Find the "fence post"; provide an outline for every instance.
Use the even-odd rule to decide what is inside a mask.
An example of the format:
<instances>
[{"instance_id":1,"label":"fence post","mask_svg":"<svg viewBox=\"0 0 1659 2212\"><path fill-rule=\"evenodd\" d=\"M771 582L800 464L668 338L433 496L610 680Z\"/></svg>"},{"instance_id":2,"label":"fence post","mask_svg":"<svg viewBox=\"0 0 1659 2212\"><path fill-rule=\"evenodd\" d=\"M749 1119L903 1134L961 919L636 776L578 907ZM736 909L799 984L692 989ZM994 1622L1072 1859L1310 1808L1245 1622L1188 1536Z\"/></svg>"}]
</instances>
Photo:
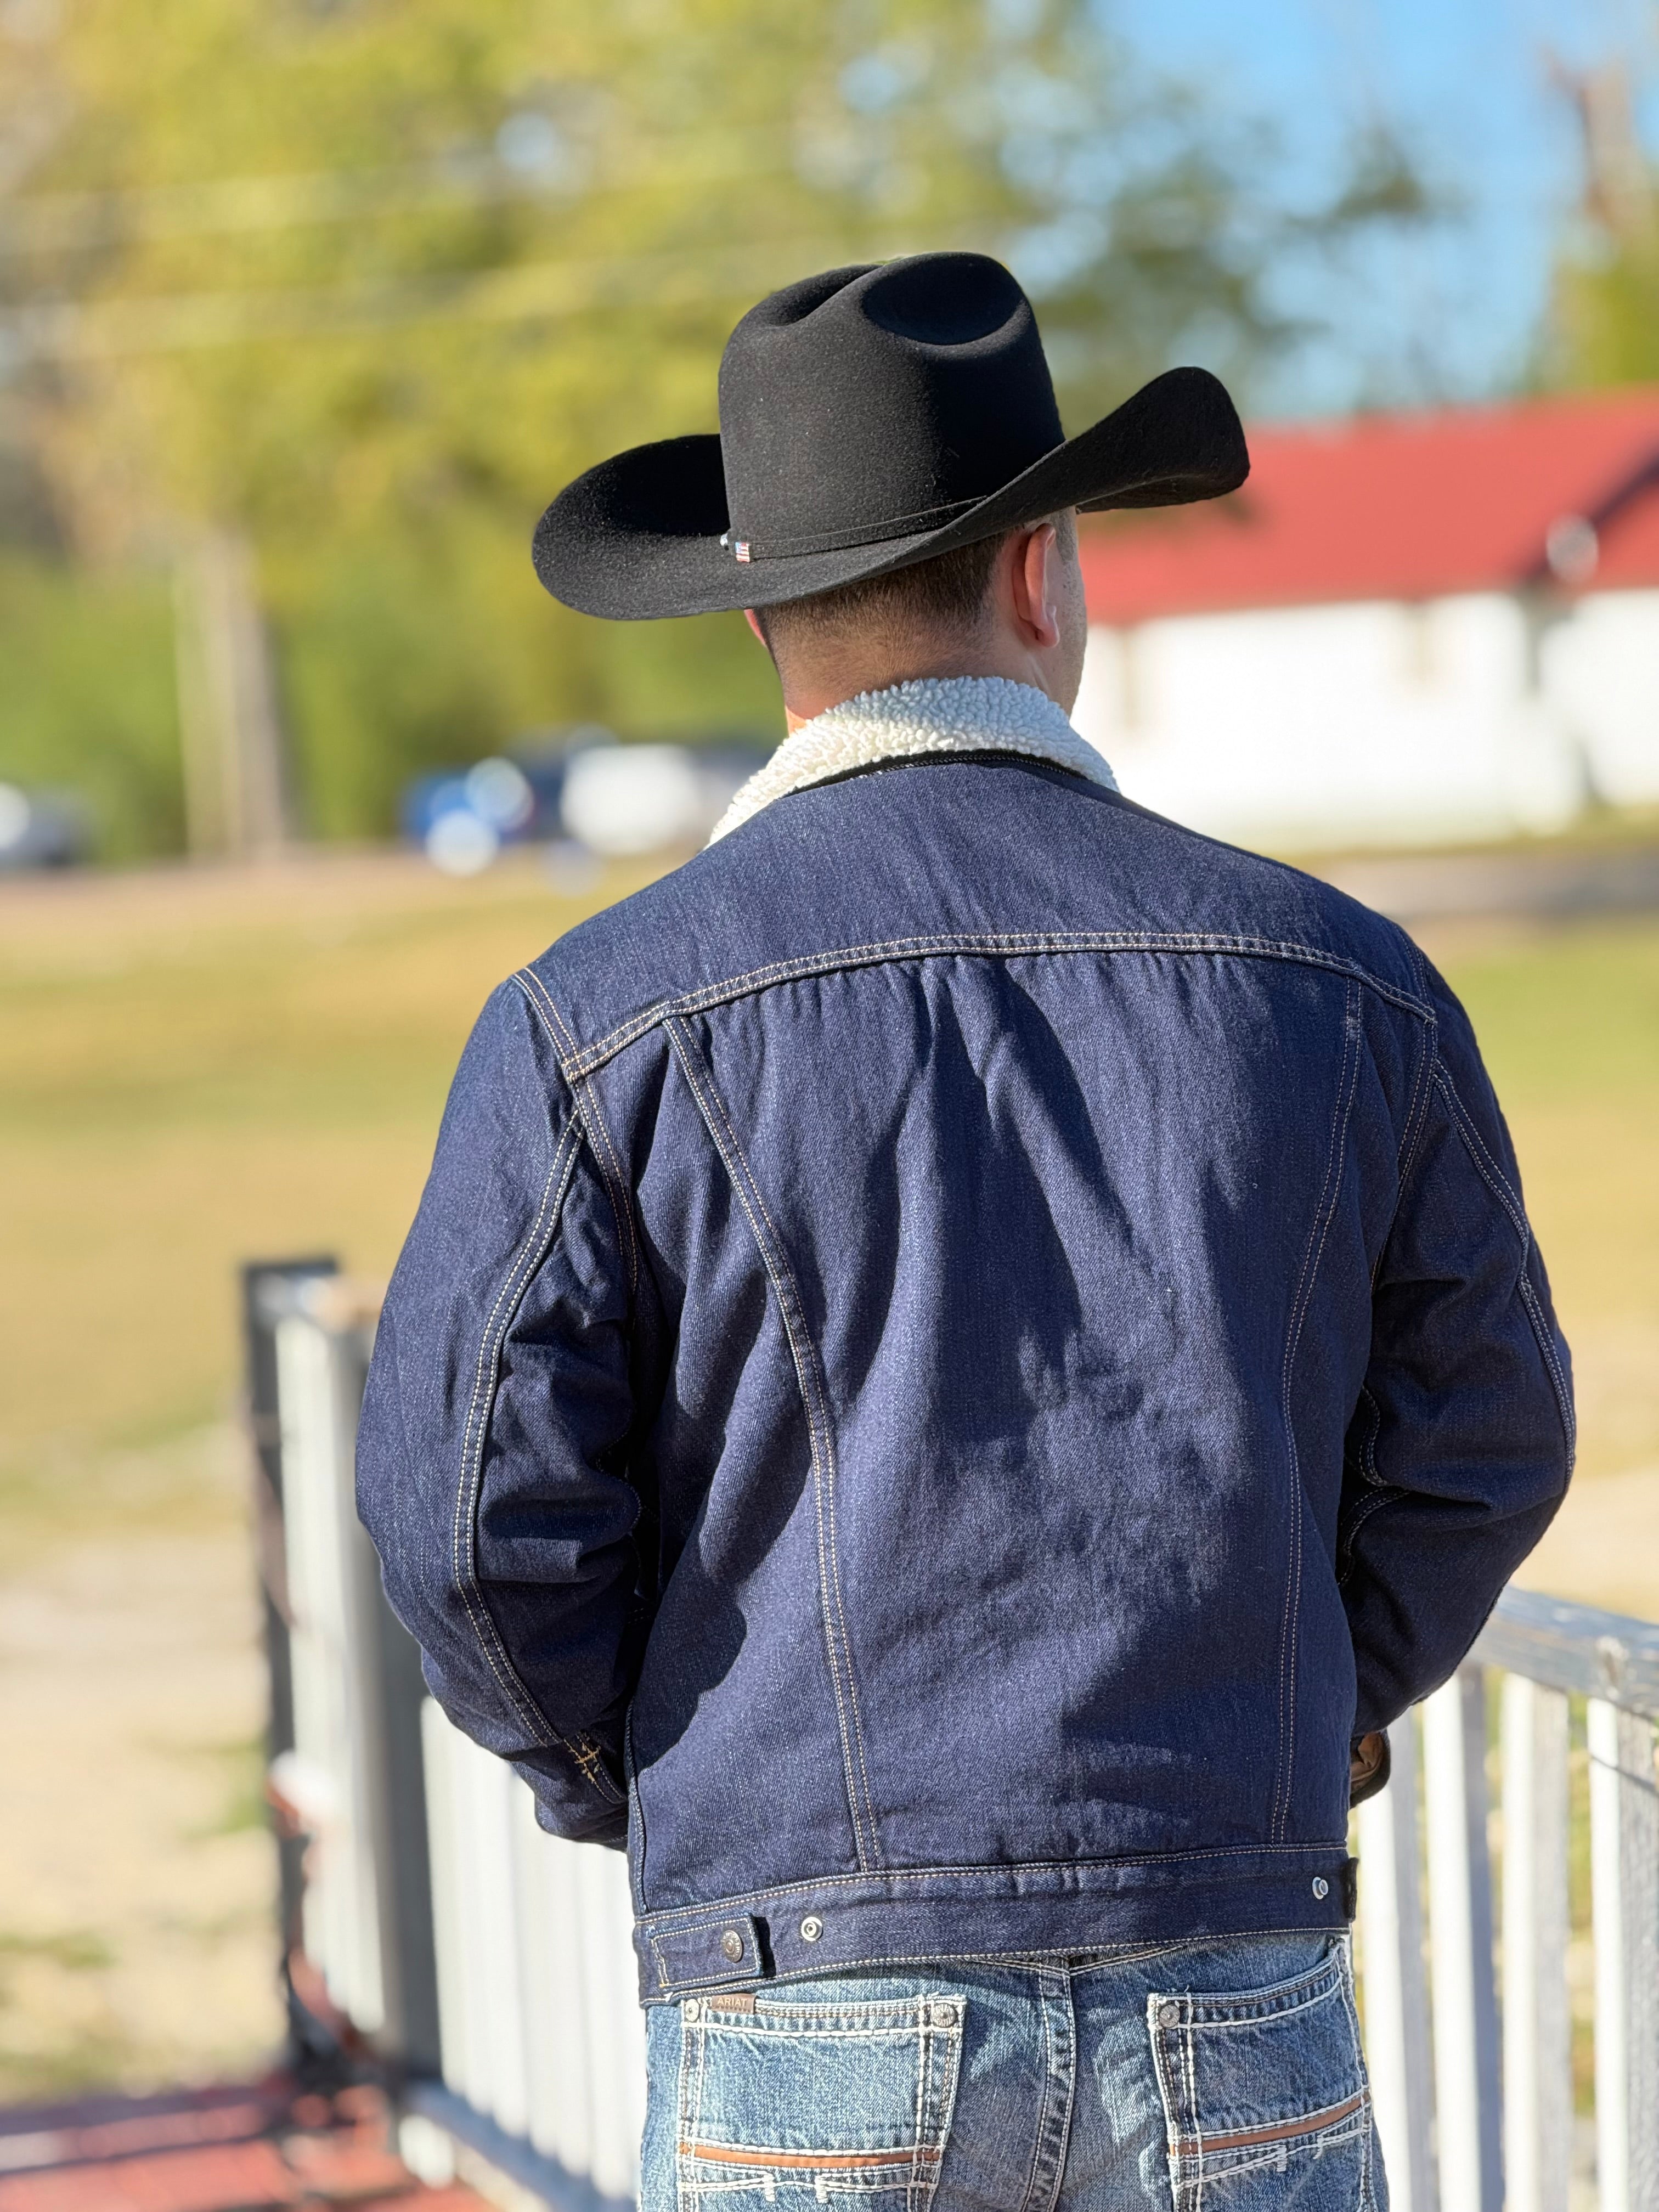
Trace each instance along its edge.
<instances>
[{"instance_id":1,"label":"fence post","mask_svg":"<svg viewBox=\"0 0 1659 2212\"><path fill-rule=\"evenodd\" d=\"M584 1984L592 2047L592 2181L602 2194L616 2201L632 2198L638 2186L638 2148L644 2114L638 2092L645 2075L644 2033L633 1951L627 1933L632 1919L626 1864L617 1853L579 1845L576 1863Z\"/></svg>"},{"instance_id":2,"label":"fence post","mask_svg":"<svg viewBox=\"0 0 1659 2212\"><path fill-rule=\"evenodd\" d=\"M460 1817L467 1826L475 1893L472 1940L476 1944L480 2037L474 2049L476 2068L471 2087L471 2100L511 2136L526 2136L530 2116L525 2026L524 1978L535 1966L521 1942L514 1853L514 1799L521 1786L507 1764L487 1751L468 1743Z\"/></svg>"},{"instance_id":3,"label":"fence post","mask_svg":"<svg viewBox=\"0 0 1659 2212\"><path fill-rule=\"evenodd\" d=\"M254 1468L253 1528L269 1686L265 1752L267 1768L295 1747L290 1617L283 1535L283 1469L276 1343L276 1324L292 1308L301 1285L338 1273L338 1261L331 1255L321 1255L281 1261L251 1261L240 1268L247 1419ZM305 1839L279 1829L271 1815L278 1862L280 1940L283 1959L300 1942Z\"/></svg>"},{"instance_id":4,"label":"fence post","mask_svg":"<svg viewBox=\"0 0 1659 2212\"><path fill-rule=\"evenodd\" d=\"M1425 1702L1423 1709L1428 1871L1431 1919L1437 2125L1441 2201L1447 2212L1499 2212L1502 2203L1500 2078L1490 1869L1487 1849L1484 1674L1479 1666L1467 1665Z\"/></svg>"},{"instance_id":5,"label":"fence post","mask_svg":"<svg viewBox=\"0 0 1659 2212\"><path fill-rule=\"evenodd\" d=\"M466 2095L471 2078L471 2026L466 1961L471 1941L465 1914L470 1897L458 1809L460 1795L455 1771L462 1754L462 1741L434 1700L427 1698L421 1709L426 1826L428 1844L442 2081L457 2097Z\"/></svg>"},{"instance_id":6,"label":"fence post","mask_svg":"<svg viewBox=\"0 0 1659 2212\"><path fill-rule=\"evenodd\" d=\"M1595 2006L1595 2096L1601 2212L1659 2212L1659 1786L1656 1780L1652 1723L1594 1697L1588 1703Z\"/></svg>"},{"instance_id":7,"label":"fence post","mask_svg":"<svg viewBox=\"0 0 1659 2212\"><path fill-rule=\"evenodd\" d=\"M588 2176L593 2170L592 2076L596 2060L588 2030L588 2011L581 1974L580 1911L577 1892L577 1869L584 1846L545 1833L538 1826L532 1793L521 1784L515 1797L516 1877L523 1902L525 1935L538 1969L526 1979L525 1996L530 2081L530 2137L536 2149L575 2175Z\"/></svg>"},{"instance_id":8,"label":"fence post","mask_svg":"<svg viewBox=\"0 0 1659 2212\"><path fill-rule=\"evenodd\" d=\"M373 1336L376 1297L312 1264L256 1271L248 1293L269 1339L265 1381L276 1411L270 1448L278 1454L283 1489L272 1547L283 1571L283 1618L294 1764L287 1781L309 1795L306 1810L317 1832L317 1866L298 1913L306 1949L338 2005L399 2072L424 2074L436 2063L438 2032L430 1883L423 1816L418 1651L386 1604L376 1555L355 1513L353 1448Z\"/></svg>"},{"instance_id":9,"label":"fence post","mask_svg":"<svg viewBox=\"0 0 1659 2212\"><path fill-rule=\"evenodd\" d=\"M1568 1929L1568 1699L1520 1674L1509 1672L1503 1680L1503 2037L1506 2212L1567 2212L1571 2152L1571 2027L1566 1970Z\"/></svg>"},{"instance_id":10,"label":"fence post","mask_svg":"<svg viewBox=\"0 0 1659 2212\"><path fill-rule=\"evenodd\" d=\"M355 1441L373 1342L374 1324L359 1297L341 1299L339 1311L328 1311L332 1291L311 1295L329 1346L348 1527L346 1547L353 1571L372 1842L377 1869L383 2011L381 2048L404 2075L435 2075L439 2066L439 2024L429 1850L426 1820L421 1710L425 1697L419 1648L392 1612L382 1587L379 1559L355 1514Z\"/></svg>"},{"instance_id":11,"label":"fence post","mask_svg":"<svg viewBox=\"0 0 1659 2212\"><path fill-rule=\"evenodd\" d=\"M1429 2063L1429 2016L1419 1886L1417 1729L1409 1711L1389 1730L1393 1774L1385 1790L1359 1807L1356 1816L1360 1863L1359 1912L1367 2057L1392 2212L1436 2212L1435 2176L1431 2154L1431 2102Z\"/></svg>"}]
</instances>

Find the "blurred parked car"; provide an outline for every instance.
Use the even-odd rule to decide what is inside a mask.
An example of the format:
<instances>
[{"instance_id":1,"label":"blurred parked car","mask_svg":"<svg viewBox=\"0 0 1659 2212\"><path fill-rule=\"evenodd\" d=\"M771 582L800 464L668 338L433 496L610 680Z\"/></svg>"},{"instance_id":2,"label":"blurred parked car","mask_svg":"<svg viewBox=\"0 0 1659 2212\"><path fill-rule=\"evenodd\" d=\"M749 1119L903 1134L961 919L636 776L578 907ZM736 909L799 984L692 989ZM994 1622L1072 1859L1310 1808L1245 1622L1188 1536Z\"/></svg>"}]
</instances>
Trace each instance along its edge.
<instances>
[{"instance_id":1,"label":"blurred parked car","mask_svg":"<svg viewBox=\"0 0 1659 2212\"><path fill-rule=\"evenodd\" d=\"M594 853L610 856L633 856L704 842L737 790L767 757L764 746L742 744L691 746L671 744L633 744L588 748L574 754L568 763L561 801L561 817L566 834Z\"/></svg>"},{"instance_id":2,"label":"blurred parked car","mask_svg":"<svg viewBox=\"0 0 1659 2212\"><path fill-rule=\"evenodd\" d=\"M763 742L733 738L708 744L622 744L608 731L586 726L572 732L526 738L507 755L485 759L469 769L425 776L406 787L401 810L404 830L446 872L470 874L488 866L506 844L533 842L608 857L638 856L703 842L741 783L764 761L769 749Z\"/></svg>"},{"instance_id":3,"label":"blurred parked car","mask_svg":"<svg viewBox=\"0 0 1659 2212\"><path fill-rule=\"evenodd\" d=\"M27 793L14 785L0 782L0 873L58 868L80 865L89 859L92 843L90 823L82 804L70 793Z\"/></svg>"},{"instance_id":4,"label":"blurred parked car","mask_svg":"<svg viewBox=\"0 0 1659 2212\"><path fill-rule=\"evenodd\" d=\"M469 873L488 866L504 844L544 841L559 834L559 799L565 769L562 757L526 763L500 756L475 763L471 768L425 775L405 787L400 807L402 827L409 840L422 846L434 863L449 872Z\"/></svg>"}]
</instances>

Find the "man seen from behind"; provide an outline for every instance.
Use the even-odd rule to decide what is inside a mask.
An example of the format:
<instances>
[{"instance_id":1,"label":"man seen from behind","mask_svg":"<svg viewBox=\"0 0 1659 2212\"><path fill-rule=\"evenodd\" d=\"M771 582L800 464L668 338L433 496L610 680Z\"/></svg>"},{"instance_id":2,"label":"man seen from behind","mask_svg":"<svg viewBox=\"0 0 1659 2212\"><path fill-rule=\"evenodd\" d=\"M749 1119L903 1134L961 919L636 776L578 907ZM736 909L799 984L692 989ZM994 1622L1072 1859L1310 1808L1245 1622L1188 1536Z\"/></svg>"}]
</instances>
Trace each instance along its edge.
<instances>
[{"instance_id":1,"label":"man seen from behind","mask_svg":"<svg viewBox=\"0 0 1659 2212\"><path fill-rule=\"evenodd\" d=\"M622 620L744 607L778 666L790 733L693 861L574 931L496 991L469 1043L378 1338L359 1449L360 1502L434 1692L458 1726L519 1767L552 1831L628 1849L650 2063L642 2203L710 2212L1105 2212L1129 2205L1327 2212L1386 2203L1353 2005L1350 1787L1381 1785L1387 1724L1451 1673L1565 1492L1572 1443L1569 1370L1506 1133L1465 1015L1405 934L1322 883L1143 811L1070 726L1086 637L1076 514L1220 496L1248 471L1238 418L1212 377L1175 369L1067 441L1028 301L994 260L947 252L816 276L763 301L736 329L720 369L720 433L636 449L595 468L553 501L535 545L542 580L570 606Z\"/></svg>"}]
</instances>

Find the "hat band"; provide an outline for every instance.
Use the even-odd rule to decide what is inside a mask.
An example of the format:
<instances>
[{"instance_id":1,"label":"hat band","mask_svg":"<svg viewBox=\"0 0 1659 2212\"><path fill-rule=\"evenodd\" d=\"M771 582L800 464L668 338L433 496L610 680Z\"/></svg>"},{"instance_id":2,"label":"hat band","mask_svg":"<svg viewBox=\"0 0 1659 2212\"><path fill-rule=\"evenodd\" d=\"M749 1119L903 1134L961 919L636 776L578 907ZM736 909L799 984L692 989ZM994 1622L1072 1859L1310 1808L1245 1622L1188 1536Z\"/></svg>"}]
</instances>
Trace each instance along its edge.
<instances>
[{"instance_id":1,"label":"hat band","mask_svg":"<svg viewBox=\"0 0 1659 2212\"><path fill-rule=\"evenodd\" d=\"M861 547L939 527L965 514L993 495L989 493L844 530L792 539L746 538L734 524L722 535L720 542L741 562L794 557Z\"/></svg>"}]
</instances>

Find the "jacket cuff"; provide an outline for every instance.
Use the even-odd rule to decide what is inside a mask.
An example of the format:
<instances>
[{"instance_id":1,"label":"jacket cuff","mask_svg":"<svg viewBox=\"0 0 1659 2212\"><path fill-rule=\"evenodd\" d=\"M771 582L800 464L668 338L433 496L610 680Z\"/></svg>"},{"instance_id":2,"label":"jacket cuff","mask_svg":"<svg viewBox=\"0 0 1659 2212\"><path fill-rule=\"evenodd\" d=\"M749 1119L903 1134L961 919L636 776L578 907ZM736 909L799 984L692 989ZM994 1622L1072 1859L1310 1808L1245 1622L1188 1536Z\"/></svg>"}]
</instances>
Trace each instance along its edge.
<instances>
[{"instance_id":1,"label":"jacket cuff","mask_svg":"<svg viewBox=\"0 0 1659 2212\"><path fill-rule=\"evenodd\" d=\"M512 1763L533 1793L538 1825L548 1832L572 1840L623 1847L627 1839L629 1810L627 1799L607 1772L578 1759L567 1746L514 1758Z\"/></svg>"}]
</instances>

